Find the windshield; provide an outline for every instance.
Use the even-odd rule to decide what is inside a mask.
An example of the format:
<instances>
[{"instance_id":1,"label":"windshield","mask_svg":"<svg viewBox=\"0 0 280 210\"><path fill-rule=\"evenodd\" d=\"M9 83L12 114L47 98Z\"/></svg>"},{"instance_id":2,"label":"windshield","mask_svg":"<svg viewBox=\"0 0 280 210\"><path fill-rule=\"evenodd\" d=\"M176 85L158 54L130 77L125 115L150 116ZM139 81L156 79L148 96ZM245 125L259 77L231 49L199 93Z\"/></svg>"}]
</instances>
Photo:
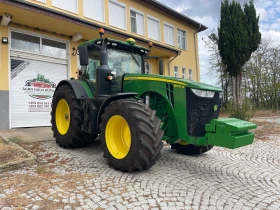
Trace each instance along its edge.
<instances>
[{"instance_id":1,"label":"windshield","mask_svg":"<svg viewBox=\"0 0 280 210\"><path fill-rule=\"evenodd\" d=\"M126 73L141 73L141 57L140 55L128 52L121 51L117 51L112 49L109 49L107 50L108 54L108 65L111 70L117 74L115 75L120 75Z\"/></svg>"},{"instance_id":2,"label":"windshield","mask_svg":"<svg viewBox=\"0 0 280 210\"><path fill-rule=\"evenodd\" d=\"M109 67L117 77L125 73L141 73L141 68L142 64L140 55L128 52L121 51L117 51L112 49L107 49L108 55L108 65ZM89 53L89 57L88 64L86 67L84 77L95 81L96 79L96 69L100 64L100 51L92 51L90 52Z\"/></svg>"}]
</instances>

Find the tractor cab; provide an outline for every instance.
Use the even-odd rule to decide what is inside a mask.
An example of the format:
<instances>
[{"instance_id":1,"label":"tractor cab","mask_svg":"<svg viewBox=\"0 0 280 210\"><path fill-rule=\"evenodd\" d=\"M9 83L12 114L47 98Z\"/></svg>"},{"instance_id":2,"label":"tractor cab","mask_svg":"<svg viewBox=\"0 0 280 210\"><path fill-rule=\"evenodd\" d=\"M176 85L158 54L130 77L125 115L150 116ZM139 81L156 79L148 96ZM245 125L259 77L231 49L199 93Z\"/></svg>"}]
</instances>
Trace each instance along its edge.
<instances>
[{"instance_id":1,"label":"tractor cab","mask_svg":"<svg viewBox=\"0 0 280 210\"><path fill-rule=\"evenodd\" d=\"M78 74L78 79L90 80L94 83L96 87L100 87L100 91L99 94L108 95L121 92L123 79L125 74L144 74L145 70L144 61L150 50L141 46L135 44L135 40L131 38L127 38L126 42L118 40L103 38L104 31L100 28L100 38L98 39L91 40L80 45L78 49L79 53L80 63L82 67ZM105 91L104 87L108 87ZM150 47L152 45L149 43Z\"/></svg>"}]
</instances>

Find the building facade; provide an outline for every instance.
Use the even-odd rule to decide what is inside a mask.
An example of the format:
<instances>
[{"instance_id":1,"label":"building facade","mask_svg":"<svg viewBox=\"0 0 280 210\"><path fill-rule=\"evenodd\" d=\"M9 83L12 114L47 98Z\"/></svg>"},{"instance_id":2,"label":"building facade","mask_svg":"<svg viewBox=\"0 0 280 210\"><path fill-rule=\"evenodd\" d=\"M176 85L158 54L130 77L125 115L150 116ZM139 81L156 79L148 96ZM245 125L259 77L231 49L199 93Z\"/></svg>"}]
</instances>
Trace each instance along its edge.
<instances>
[{"instance_id":1,"label":"building facade","mask_svg":"<svg viewBox=\"0 0 280 210\"><path fill-rule=\"evenodd\" d=\"M85 41L98 38L98 30L102 27L105 31L105 36L113 39L124 40L131 37L135 39L137 44L147 47L149 42L154 42L150 54L146 61L146 72L152 74L158 74L159 60L163 60L164 68L164 75L166 75L199 81L200 78L197 33L206 30L205 26L177 12L154 0L20 0L0 0L0 14L1 18L0 31L1 42L0 49L0 129L5 129L21 127L49 126L52 95L58 81L72 77L77 78L76 73L79 67L78 57L75 53L78 45Z\"/></svg>"}]
</instances>

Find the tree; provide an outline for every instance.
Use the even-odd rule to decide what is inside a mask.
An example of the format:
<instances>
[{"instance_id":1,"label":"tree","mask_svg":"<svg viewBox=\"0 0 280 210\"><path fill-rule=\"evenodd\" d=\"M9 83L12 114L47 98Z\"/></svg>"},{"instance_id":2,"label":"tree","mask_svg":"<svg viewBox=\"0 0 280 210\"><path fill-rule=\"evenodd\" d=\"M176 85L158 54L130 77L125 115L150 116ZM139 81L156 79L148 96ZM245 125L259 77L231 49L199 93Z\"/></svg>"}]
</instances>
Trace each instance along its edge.
<instances>
[{"instance_id":1,"label":"tree","mask_svg":"<svg viewBox=\"0 0 280 210\"><path fill-rule=\"evenodd\" d=\"M257 49L260 43L261 39L261 35L258 24L259 20L259 16L257 17L253 2L253 0L249 0L249 4L245 2L244 11L241 7L240 3L233 0L230 4L228 0L226 0L221 3L221 13L220 26L218 29L218 47L222 62L225 66L225 70L228 72L231 79L234 106L238 108L241 102L241 94L242 72L242 68L245 64L250 58L252 53Z\"/></svg>"},{"instance_id":2,"label":"tree","mask_svg":"<svg viewBox=\"0 0 280 210\"><path fill-rule=\"evenodd\" d=\"M210 53L209 62L209 75L218 75L218 79L217 84L218 85L222 88L224 93L223 96L223 100L225 103L225 107L228 101L229 91L229 77L221 58L219 53L218 46L218 36L216 32L212 32L205 41L205 45Z\"/></svg>"}]
</instances>

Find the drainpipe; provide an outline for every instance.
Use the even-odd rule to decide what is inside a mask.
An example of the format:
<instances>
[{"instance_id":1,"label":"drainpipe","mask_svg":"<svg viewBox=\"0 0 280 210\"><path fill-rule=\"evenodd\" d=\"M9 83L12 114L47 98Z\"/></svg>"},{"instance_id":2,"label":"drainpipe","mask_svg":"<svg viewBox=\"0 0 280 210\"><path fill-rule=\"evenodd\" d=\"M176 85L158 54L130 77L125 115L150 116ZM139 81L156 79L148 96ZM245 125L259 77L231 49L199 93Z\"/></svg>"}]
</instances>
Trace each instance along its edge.
<instances>
[{"instance_id":1,"label":"drainpipe","mask_svg":"<svg viewBox=\"0 0 280 210\"><path fill-rule=\"evenodd\" d=\"M168 63L168 76L170 76L170 63L175 59L181 54L181 51L179 51L177 55L171 59Z\"/></svg>"},{"instance_id":2,"label":"drainpipe","mask_svg":"<svg viewBox=\"0 0 280 210\"><path fill-rule=\"evenodd\" d=\"M198 65L197 52L196 37L197 34L201 27L201 23L198 29L194 34L194 39L195 53L196 65L197 79L197 81L199 77L198 76Z\"/></svg>"}]
</instances>

